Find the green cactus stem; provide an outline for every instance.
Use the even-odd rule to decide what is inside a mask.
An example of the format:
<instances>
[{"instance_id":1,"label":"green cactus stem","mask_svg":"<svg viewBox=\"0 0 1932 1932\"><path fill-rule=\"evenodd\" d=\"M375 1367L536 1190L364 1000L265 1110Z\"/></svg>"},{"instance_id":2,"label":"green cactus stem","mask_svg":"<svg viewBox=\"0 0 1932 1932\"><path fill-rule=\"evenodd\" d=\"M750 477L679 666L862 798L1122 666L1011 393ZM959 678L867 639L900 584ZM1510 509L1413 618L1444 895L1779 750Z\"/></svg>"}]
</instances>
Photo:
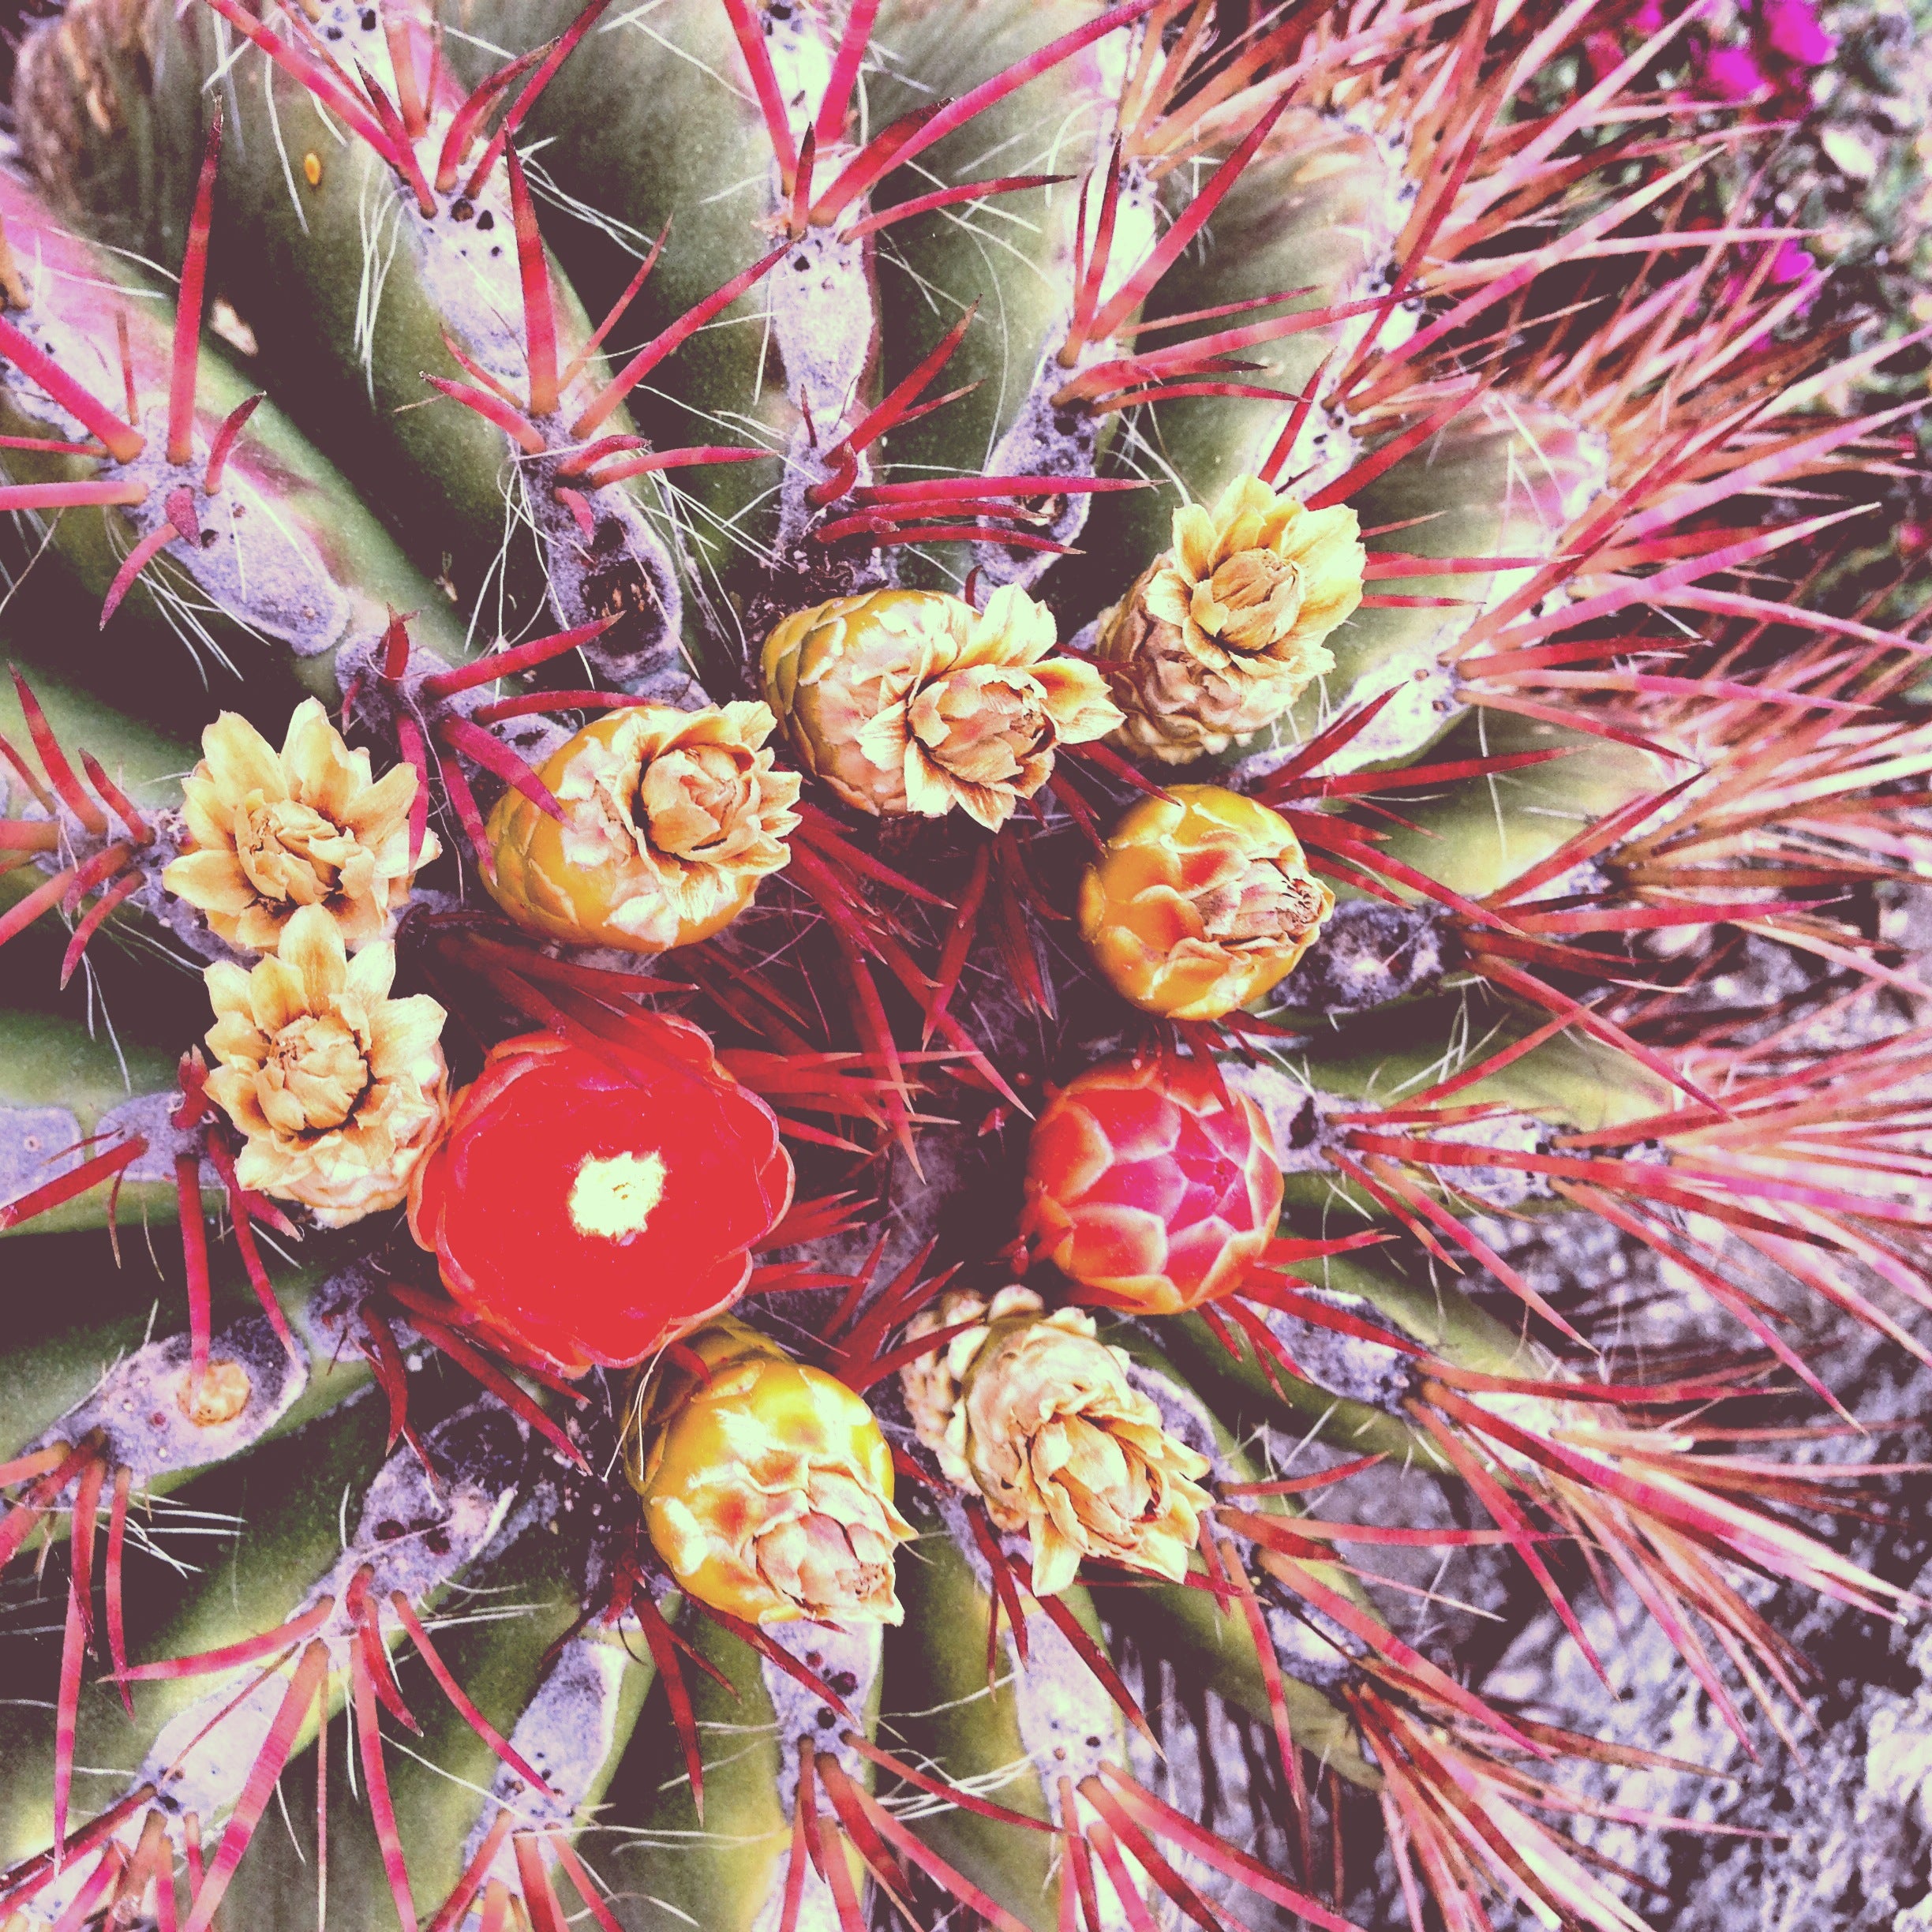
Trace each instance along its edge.
<instances>
[{"instance_id":1,"label":"green cactus stem","mask_svg":"<svg viewBox=\"0 0 1932 1932\"><path fill-rule=\"evenodd\" d=\"M803 1887L801 1924L839 1923L833 1886L844 1882L855 1895L864 1882L864 1863L844 1837L818 1773L801 1773L802 1762L820 1754L868 1789L871 1774L864 1758L840 1737L841 1728L855 1726L870 1740L875 1723L880 1685L878 1634L847 1635L809 1624L769 1627L767 1637L830 1685L845 1707L829 1726L817 1721L826 1705L758 1649L705 1616L687 1619L687 1634L698 1657L718 1673L686 1668L691 1707L702 1757L702 1814L689 1777L666 1773L684 1760L677 1720L662 1691L647 1705L626 1762L617 1771L620 1787L636 1776L642 1785L624 1806L625 1837L610 1852L608 1866L623 1890L642 1893L651 1925L683 1923L688 1915L721 1928L750 1928L781 1905L792 1881ZM838 1860L838 1875L794 1872L800 1777L811 1776L824 1860Z\"/></svg>"},{"instance_id":2,"label":"green cactus stem","mask_svg":"<svg viewBox=\"0 0 1932 1932\"><path fill-rule=\"evenodd\" d=\"M124 595L137 606L93 653L78 653L61 668L111 692L123 667L157 650L180 650L163 632L238 678L265 649L295 687L337 698L336 653L380 638L392 608L418 611L423 643L446 660L462 655L462 634L425 578L412 570L359 496L270 402L249 403L257 393L218 353L176 341L174 303L113 253L95 247L62 226L16 174L0 173L0 215L20 270L18 294L7 322L19 346L0 384L0 425L9 436L62 444L105 432L105 458L13 447L3 452L13 507L43 506L54 547L78 589L114 615ZM56 399L20 358L36 349L97 406L86 421L74 415L75 393ZM151 675L134 680L151 707L183 717ZM156 547L166 562L128 580L129 560ZM124 421L124 373L137 401L136 419ZM125 324L129 358L124 372L118 332ZM174 380L185 361L189 388Z\"/></svg>"},{"instance_id":3,"label":"green cactus stem","mask_svg":"<svg viewBox=\"0 0 1932 1932\"><path fill-rule=\"evenodd\" d=\"M1839 407L1888 365L1815 313L1747 126L1677 88L1683 36L1608 7L1233 9L1208 1L69 0L28 31L0 197L0 506L21 677L0 701L0 1231L23 1309L0 1350L0 1555L7 1564L0 1870L4 1932L821 1932L1309 1923L1384 1916L1638 1932L1619 1878L1569 1840L1561 1758L1657 1765L1502 1701L1427 1563L1518 1566L1587 1663L1598 1614L1646 1608L1725 1723L1797 1689L1796 1664L1741 1567L1870 1612L1898 1593L1805 1524L1885 1474L1750 1439L1833 1395L1826 1315L1926 1357L1926 1041L1892 901L1928 871L1922 643L1848 519L1893 486L1901 420ZM1638 1382L1613 1297L1571 1277L1571 1215L1645 1256L1697 1362Z\"/></svg>"},{"instance_id":4,"label":"green cactus stem","mask_svg":"<svg viewBox=\"0 0 1932 1932\"><path fill-rule=\"evenodd\" d=\"M39 1234L105 1225L111 1197L130 1222L172 1219L178 1211L174 1163L178 1144L186 1144L167 1118L178 1101L175 1066L170 1057L158 1050L89 1037L83 1026L32 1011L0 1011L0 1189L13 1204L31 1192L72 1178L90 1161L112 1162L99 1178L35 1218L31 1225ZM201 1199L212 1209L220 1199L212 1172L202 1174ZM27 1222L0 1217L0 1234Z\"/></svg>"},{"instance_id":5,"label":"green cactus stem","mask_svg":"<svg viewBox=\"0 0 1932 1932\"><path fill-rule=\"evenodd\" d=\"M1050 1770L1034 1758L1022 1704L1042 1694L1042 1683L1017 1662L1007 1634L989 1652L994 1612L991 1586L975 1578L967 1556L937 1515L914 1502L908 1514L922 1533L900 1581L907 1621L886 1637L886 1690L879 1735L887 1747L955 1788L1048 1825L1055 1814ZM1051 1834L1026 1830L943 1801L914 1816L912 1827L926 1843L1029 1926L1050 1926L1057 1920L1060 1888Z\"/></svg>"}]
</instances>

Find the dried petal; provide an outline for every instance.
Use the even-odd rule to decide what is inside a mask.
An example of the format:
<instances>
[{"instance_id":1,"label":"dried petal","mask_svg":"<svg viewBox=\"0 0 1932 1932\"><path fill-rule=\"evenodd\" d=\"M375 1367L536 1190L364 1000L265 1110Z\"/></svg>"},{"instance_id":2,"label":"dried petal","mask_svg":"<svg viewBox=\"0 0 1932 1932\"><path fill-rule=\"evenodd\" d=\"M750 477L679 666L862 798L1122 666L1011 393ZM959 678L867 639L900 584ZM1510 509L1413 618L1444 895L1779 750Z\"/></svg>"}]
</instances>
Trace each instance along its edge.
<instances>
[{"instance_id":1,"label":"dried petal","mask_svg":"<svg viewBox=\"0 0 1932 1932\"><path fill-rule=\"evenodd\" d=\"M1049 779L1057 747L1100 738L1122 722L1098 672L1076 660L1050 657L1055 636L1053 616L1015 585L995 589L983 611L942 592L889 590L838 598L787 618L767 638L762 659L766 695L800 758L848 804L871 814L942 816L956 806L994 830Z\"/></svg>"},{"instance_id":2,"label":"dried petal","mask_svg":"<svg viewBox=\"0 0 1932 1932\"><path fill-rule=\"evenodd\" d=\"M350 749L313 697L297 707L279 754L244 717L225 712L203 734L204 758L184 783L185 849L163 874L165 887L200 910L217 935L241 949L273 953L285 927L301 907L320 907L333 919L351 952L388 937L410 893L415 869L409 860L409 817L418 780L407 764L373 781L369 752ZM436 840L426 836L418 865L437 856Z\"/></svg>"},{"instance_id":3,"label":"dried petal","mask_svg":"<svg viewBox=\"0 0 1932 1932\"><path fill-rule=\"evenodd\" d=\"M983 1321L902 1372L902 1386L918 1432L955 1483L978 1489L996 1526L1028 1533L1033 1547L1032 1588L1036 1596L1054 1596L1073 1582L1083 1557L1093 1556L1180 1581L1210 1498L1197 1483L1209 1462L1163 1429L1156 1405L1128 1380L1129 1357L1098 1339L1091 1317L1070 1308L1046 1316L1040 1297L1022 1287L1007 1286L990 1302L957 1292L911 1325L913 1335L980 1315Z\"/></svg>"},{"instance_id":4,"label":"dried petal","mask_svg":"<svg viewBox=\"0 0 1932 1932\"><path fill-rule=\"evenodd\" d=\"M248 970L227 962L208 968L204 976L217 1020L205 1038L218 1063L208 1076L208 1090L246 1140L235 1166L242 1188L306 1205L322 1226L340 1226L400 1203L447 1112L447 1071L440 1043L445 1010L426 995L389 998L395 966L393 945L378 939L349 960L340 925L323 906L300 908L281 929L279 952Z\"/></svg>"},{"instance_id":5,"label":"dried petal","mask_svg":"<svg viewBox=\"0 0 1932 1932\"><path fill-rule=\"evenodd\" d=\"M1124 600L1101 621L1100 657L1125 668L1121 686L1128 714L1118 738L1125 749L1167 763L1183 764L1219 752L1282 716L1309 684L1334 668L1324 640L1360 605L1367 562L1355 511L1344 505L1312 511L1249 475L1231 483L1211 513L1199 504L1184 505L1174 516L1171 548L1150 566Z\"/></svg>"}]
</instances>

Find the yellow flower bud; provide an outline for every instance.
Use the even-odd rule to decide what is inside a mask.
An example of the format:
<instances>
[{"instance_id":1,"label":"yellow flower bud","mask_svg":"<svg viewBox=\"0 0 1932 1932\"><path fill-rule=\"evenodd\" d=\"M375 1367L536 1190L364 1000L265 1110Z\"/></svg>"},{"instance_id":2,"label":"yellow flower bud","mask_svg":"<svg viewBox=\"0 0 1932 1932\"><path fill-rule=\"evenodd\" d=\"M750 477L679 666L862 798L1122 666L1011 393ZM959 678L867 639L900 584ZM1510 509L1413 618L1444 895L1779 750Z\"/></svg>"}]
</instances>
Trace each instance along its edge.
<instances>
[{"instance_id":1,"label":"yellow flower bud","mask_svg":"<svg viewBox=\"0 0 1932 1932\"><path fill-rule=\"evenodd\" d=\"M642 1499L646 1532L682 1589L711 1607L761 1624L808 1617L845 1623L900 1622L893 1575L895 1547L915 1533L894 1507L891 1453L867 1404L835 1376L792 1361L777 1346L736 1320L724 1317L684 1342L704 1365L708 1380L683 1366L666 1367L642 1387L624 1433L627 1474Z\"/></svg>"},{"instance_id":2,"label":"yellow flower bud","mask_svg":"<svg viewBox=\"0 0 1932 1932\"><path fill-rule=\"evenodd\" d=\"M515 789L506 792L492 811L486 833L497 868L491 895L518 923L548 937L650 953L710 938L750 904L760 879L787 864L801 777L777 769L766 744L776 722L763 703L736 702L690 713L653 703L614 710L582 730L552 754L539 773L566 814L561 823Z\"/></svg>"},{"instance_id":3,"label":"yellow flower bud","mask_svg":"<svg viewBox=\"0 0 1932 1932\"><path fill-rule=\"evenodd\" d=\"M1215 786L1176 785L1166 799L1149 798L1129 810L1082 880L1077 914L1080 929L1101 971L1122 996L1148 1012L1183 1020L1214 1020L1261 996L1290 972L1317 936L1335 904L1333 892L1309 873L1295 833L1279 814L1244 796Z\"/></svg>"},{"instance_id":4,"label":"yellow flower bud","mask_svg":"<svg viewBox=\"0 0 1932 1932\"><path fill-rule=\"evenodd\" d=\"M1128 1355L1099 1340L1092 1318L1071 1308L1046 1316L1041 1298L1024 1287L1007 1286L988 1303L976 1296L954 1292L911 1325L915 1336L979 1316L982 1322L900 1372L917 1432L957 1485L978 1488L994 1523L1003 1530L1027 1533L1033 1548L1032 1587L1036 1596L1054 1596L1073 1582L1082 1558L1092 1556L1180 1581L1211 1498L1198 1483L1210 1462L1164 1429L1155 1404L1128 1380Z\"/></svg>"},{"instance_id":5,"label":"yellow flower bud","mask_svg":"<svg viewBox=\"0 0 1932 1932\"><path fill-rule=\"evenodd\" d=\"M1100 657L1125 671L1117 687L1129 714L1118 738L1126 749L1165 763L1184 764L1219 753L1281 717L1310 683L1334 668L1324 640L1360 605L1366 562L1355 511L1342 505L1312 511L1250 476L1231 484L1211 513L1199 504L1185 505L1174 514L1171 550L1158 558L1101 624Z\"/></svg>"},{"instance_id":6,"label":"yellow flower bud","mask_svg":"<svg viewBox=\"0 0 1932 1932\"><path fill-rule=\"evenodd\" d=\"M1076 659L1050 656L1056 638L1053 616L1016 586L1001 586L981 610L939 591L886 590L839 598L785 618L768 636L762 659L766 692L799 758L848 806L875 815L942 816L957 805L980 824L994 830L1050 777L1056 747L1099 739L1120 725L1121 716L1095 668Z\"/></svg>"},{"instance_id":7,"label":"yellow flower bud","mask_svg":"<svg viewBox=\"0 0 1932 1932\"><path fill-rule=\"evenodd\" d=\"M376 941L349 960L339 927L320 906L300 908L284 927L278 953L248 969L224 961L204 974L217 1019L206 1039L217 1062L206 1088L246 1139L236 1164L244 1188L307 1206L323 1226L340 1226L402 1201L413 1171L439 1133L447 1111L447 1072L440 1042L445 1009L426 995L388 998L395 966L393 945Z\"/></svg>"},{"instance_id":8,"label":"yellow flower bud","mask_svg":"<svg viewBox=\"0 0 1932 1932\"><path fill-rule=\"evenodd\" d=\"M411 890L408 821L418 783L413 767L401 764L373 781L369 751L350 749L313 697L296 708L279 753L245 718L225 712L203 732L204 758L183 784L185 846L163 873L163 886L200 910L216 935L242 950L273 953L283 930L301 907L320 906L336 923L350 951L387 936ZM437 856L436 840L426 833L418 864Z\"/></svg>"}]
</instances>

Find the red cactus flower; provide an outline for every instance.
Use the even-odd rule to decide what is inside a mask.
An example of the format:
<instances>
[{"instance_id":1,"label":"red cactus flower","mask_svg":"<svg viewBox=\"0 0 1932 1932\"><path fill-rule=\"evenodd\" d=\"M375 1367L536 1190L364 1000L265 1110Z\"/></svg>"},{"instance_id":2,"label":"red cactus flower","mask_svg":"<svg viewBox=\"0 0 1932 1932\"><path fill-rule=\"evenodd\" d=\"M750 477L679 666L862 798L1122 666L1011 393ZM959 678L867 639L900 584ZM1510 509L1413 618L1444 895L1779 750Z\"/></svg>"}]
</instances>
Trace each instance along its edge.
<instances>
[{"instance_id":1,"label":"red cactus flower","mask_svg":"<svg viewBox=\"0 0 1932 1932\"><path fill-rule=\"evenodd\" d=\"M1193 1306L1234 1289L1273 1238L1284 1189L1267 1124L1246 1096L1222 1090L1214 1068L1164 1058L1108 1062L1082 1073L1054 1096L1034 1129L1028 1156L1022 1230L1059 1269L1094 1296L1148 1313L1169 1313Z\"/></svg>"},{"instance_id":2,"label":"red cactus flower","mask_svg":"<svg viewBox=\"0 0 1932 1932\"><path fill-rule=\"evenodd\" d=\"M786 1212L794 1175L771 1110L717 1064L709 1038L695 1025L656 1016L631 1046L595 1053L543 1033L522 1036L496 1046L477 1080L456 1095L447 1134L414 1173L408 1218L417 1242L436 1252L447 1290L471 1314L552 1360L566 1373L634 1364L733 1303L752 1269L751 1249Z\"/></svg>"}]
</instances>

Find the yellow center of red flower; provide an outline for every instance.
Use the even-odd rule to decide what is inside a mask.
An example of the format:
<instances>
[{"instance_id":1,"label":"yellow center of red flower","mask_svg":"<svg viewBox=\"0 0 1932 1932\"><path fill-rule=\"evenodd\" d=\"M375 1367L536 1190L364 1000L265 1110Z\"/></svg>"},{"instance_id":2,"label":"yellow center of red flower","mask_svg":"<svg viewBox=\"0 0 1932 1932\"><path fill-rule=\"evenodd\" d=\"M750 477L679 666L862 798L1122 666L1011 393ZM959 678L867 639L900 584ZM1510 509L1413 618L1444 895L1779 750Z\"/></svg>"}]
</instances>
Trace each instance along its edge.
<instances>
[{"instance_id":1,"label":"yellow center of red flower","mask_svg":"<svg viewBox=\"0 0 1932 1932\"><path fill-rule=\"evenodd\" d=\"M579 1166L571 1189L568 1207L572 1223L578 1233L622 1242L642 1233L664 1196L667 1166L660 1153L654 1151L642 1155L627 1152L608 1157L588 1156Z\"/></svg>"}]
</instances>

